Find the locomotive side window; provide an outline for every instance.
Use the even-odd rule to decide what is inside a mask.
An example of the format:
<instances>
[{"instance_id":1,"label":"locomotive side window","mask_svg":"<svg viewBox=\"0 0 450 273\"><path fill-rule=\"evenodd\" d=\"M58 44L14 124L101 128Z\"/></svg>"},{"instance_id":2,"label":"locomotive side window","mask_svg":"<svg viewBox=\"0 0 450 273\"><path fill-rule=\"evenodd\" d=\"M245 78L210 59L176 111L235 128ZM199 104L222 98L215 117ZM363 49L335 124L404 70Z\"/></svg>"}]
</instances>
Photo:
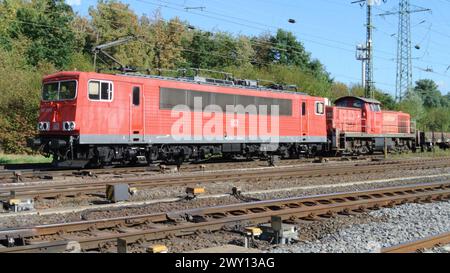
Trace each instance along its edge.
<instances>
[{"instance_id":1,"label":"locomotive side window","mask_svg":"<svg viewBox=\"0 0 450 273\"><path fill-rule=\"evenodd\" d=\"M52 101L71 100L75 99L77 90L77 82L73 80L74 81L63 81L48 83L44 83L42 93L42 99L45 101Z\"/></svg>"},{"instance_id":2,"label":"locomotive side window","mask_svg":"<svg viewBox=\"0 0 450 273\"><path fill-rule=\"evenodd\" d=\"M160 88L160 109L170 110L179 105L186 105L192 110L194 110L194 98L201 97L202 99L203 109L208 105L217 105L221 107L223 111L227 110L227 106L231 106L236 107L237 105L241 105L245 108L251 105L255 105L259 110L258 106L267 105L267 114L271 115L271 106L279 106L279 115L284 116L292 116L292 100L286 99L278 99L250 96L228 94L207 92L168 88Z\"/></svg>"},{"instance_id":3,"label":"locomotive side window","mask_svg":"<svg viewBox=\"0 0 450 273\"><path fill-rule=\"evenodd\" d=\"M317 115L323 115L324 113L324 103L322 102L316 102L315 105L316 106L315 109L317 111L315 111Z\"/></svg>"},{"instance_id":4,"label":"locomotive side window","mask_svg":"<svg viewBox=\"0 0 450 273\"><path fill-rule=\"evenodd\" d=\"M211 97L212 93L206 92L187 91L188 97L188 105L191 110L195 110L195 99L199 100L201 98L202 103L201 108L202 106L202 112L205 107L212 104L211 100L212 96Z\"/></svg>"},{"instance_id":5,"label":"locomotive side window","mask_svg":"<svg viewBox=\"0 0 450 273\"><path fill-rule=\"evenodd\" d=\"M271 105L275 104L271 98L264 98L258 97L257 100L258 112L259 110L261 115L261 111L260 107L262 106L265 106L267 110L266 113L267 115L271 115L272 113L271 109L272 111ZM278 110L281 111L281 109Z\"/></svg>"},{"instance_id":6,"label":"locomotive side window","mask_svg":"<svg viewBox=\"0 0 450 273\"><path fill-rule=\"evenodd\" d=\"M133 87L133 105L138 106L140 105L140 87Z\"/></svg>"},{"instance_id":7,"label":"locomotive side window","mask_svg":"<svg viewBox=\"0 0 450 273\"><path fill-rule=\"evenodd\" d=\"M110 100L110 93L111 89L109 88L109 84L107 83L101 83L101 100Z\"/></svg>"},{"instance_id":8,"label":"locomotive side window","mask_svg":"<svg viewBox=\"0 0 450 273\"><path fill-rule=\"evenodd\" d=\"M95 81L96 82L92 81L94 82L89 82L89 88L88 86L89 92L89 98L93 100L99 100L100 98L99 89L100 91L99 85L100 87L100 83Z\"/></svg>"},{"instance_id":9,"label":"locomotive side window","mask_svg":"<svg viewBox=\"0 0 450 273\"><path fill-rule=\"evenodd\" d=\"M214 103L214 104L220 106L223 111L225 111L227 110L227 106L233 106L234 108L235 102L235 97L237 96L226 94L215 93L214 95L213 93Z\"/></svg>"},{"instance_id":10,"label":"locomotive side window","mask_svg":"<svg viewBox=\"0 0 450 273\"><path fill-rule=\"evenodd\" d=\"M101 81L91 80L93 81L89 81L88 88L89 98L90 100L107 101L112 101L113 97L113 86L112 82Z\"/></svg>"},{"instance_id":11,"label":"locomotive side window","mask_svg":"<svg viewBox=\"0 0 450 273\"><path fill-rule=\"evenodd\" d=\"M237 97L236 95L236 105L240 105L244 106L244 108L251 105L256 105L256 98L254 97L246 96L242 96L238 95Z\"/></svg>"},{"instance_id":12,"label":"locomotive side window","mask_svg":"<svg viewBox=\"0 0 450 273\"><path fill-rule=\"evenodd\" d=\"M292 116L292 101L290 100L282 99L278 99L273 103L279 106L280 115L285 116Z\"/></svg>"},{"instance_id":13,"label":"locomotive side window","mask_svg":"<svg viewBox=\"0 0 450 273\"><path fill-rule=\"evenodd\" d=\"M305 116L306 114L306 102L302 102L302 116Z\"/></svg>"},{"instance_id":14,"label":"locomotive side window","mask_svg":"<svg viewBox=\"0 0 450 273\"><path fill-rule=\"evenodd\" d=\"M169 88L161 88L160 91L160 109L164 109L169 110L173 109L175 106L180 105L187 105L186 90L177 89Z\"/></svg>"}]
</instances>

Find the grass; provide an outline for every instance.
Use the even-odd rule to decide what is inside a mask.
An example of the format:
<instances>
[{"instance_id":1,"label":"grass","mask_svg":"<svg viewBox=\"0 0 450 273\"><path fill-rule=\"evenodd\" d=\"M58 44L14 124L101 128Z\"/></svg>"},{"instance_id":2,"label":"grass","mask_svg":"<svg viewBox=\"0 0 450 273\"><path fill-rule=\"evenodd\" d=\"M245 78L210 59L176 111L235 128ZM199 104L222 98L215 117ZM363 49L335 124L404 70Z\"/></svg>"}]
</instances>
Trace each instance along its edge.
<instances>
[{"instance_id":1,"label":"grass","mask_svg":"<svg viewBox=\"0 0 450 273\"><path fill-rule=\"evenodd\" d=\"M434 151L412 153L413 152L401 154L390 154L389 153L388 158L393 159L415 158L419 157L424 158L443 157L449 157L450 155L450 149L444 150L437 148L436 147Z\"/></svg>"},{"instance_id":2,"label":"grass","mask_svg":"<svg viewBox=\"0 0 450 273\"><path fill-rule=\"evenodd\" d=\"M0 164L13 164L34 163L50 163L52 162L52 158L47 158L43 156L39 155L24 155L4 154L0 154Z\"/></svg>"}]
</instances>

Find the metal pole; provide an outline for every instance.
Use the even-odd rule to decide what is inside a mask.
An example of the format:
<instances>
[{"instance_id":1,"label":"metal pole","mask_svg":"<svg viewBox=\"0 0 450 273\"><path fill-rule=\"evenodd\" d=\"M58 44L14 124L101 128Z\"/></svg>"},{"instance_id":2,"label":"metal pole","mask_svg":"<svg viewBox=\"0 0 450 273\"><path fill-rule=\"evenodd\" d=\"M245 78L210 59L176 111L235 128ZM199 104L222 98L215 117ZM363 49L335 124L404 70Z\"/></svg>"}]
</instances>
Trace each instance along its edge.
<instances>
[{"instance_id":1,"label":"metal pole","mask_svg":"<svg viewBox=\"0 0 450 273\"><path fill-rule=\"evenodd\" d=\"M366 63L363 59L362 64L362 87L365 88L366 88L366 73L365 75L366 67Z\"/></svg>"},{"instance_id":2,"label":"metal pole","mask_svg":"<svg viewBox=\"0 0 450 273\"><path fill-rule=\"evenodd\" d=\"M367 3L367 65L365 69L366 69L366 87L365 85L366 92L365 96L368 98L374 98L373 85L373 56L372 31L373 33L372 28L373 28L372 23L372 5L371 3Z\"/></svg>"},{"instance_id":3,"label":"metal pole","mask_svg":"<svg viewBox=\"0 0 450 273\"><path fill-rule=\"evenodd\" d=\"M363 86L365 90L365 94L364 94L366 98L374 98L374 87L373 64L373 33L372 10L372 5L374 5L374 1L368 0L357 0L352 2L353 4L359 3L362 7L365 3L367 9L366 28L366 40L365 45L359 48L357 48L365 54L361 55L359 59L364 60L365 64L364 65L364 72L363 79L364 77L364 82Z\"/></svg>"}]
</instances>

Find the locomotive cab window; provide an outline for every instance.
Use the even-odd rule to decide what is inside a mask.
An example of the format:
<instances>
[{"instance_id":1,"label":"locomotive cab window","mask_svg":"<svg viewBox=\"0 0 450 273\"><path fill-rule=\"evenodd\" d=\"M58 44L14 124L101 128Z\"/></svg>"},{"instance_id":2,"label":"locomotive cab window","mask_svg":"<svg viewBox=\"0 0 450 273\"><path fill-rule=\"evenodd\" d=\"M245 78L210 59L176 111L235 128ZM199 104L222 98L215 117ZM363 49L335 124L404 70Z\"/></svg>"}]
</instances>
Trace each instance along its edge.
<instances>
[{"instance_id":1,"label":"locomotive cab window","mask_svg":"<svg viewBox=\"0 0 450 273\"><path fill-rule=\"evenodd\" d=\"M376 104L370 104L370 107L373 112L381 112L381 110L380 105Z\"/></svg>"},{"instance_id":2,"label":"locomotive cab window","mask_svg":"<svg viewBox=\"0 0 450 273\"><path fill-rule=\"evenodd\" d=\"M88 88L89 98L90 100L105 101L112 101L113 97L113 86L112 82L103 81L91 80L93 81L89 81Z\"/></svg>"},{"instance_id":3,"label":"locomotive cab window","mask_svg":"<svg viewBox=\"0 0 450 273\"><path fill-rule=\"evenodd\" d=\"M135 106L139 106L140 104L140 87L133 87L133 92L132 97L133 105Z\"/></svg>"},{"instance_id":4,"label":"locomotive cab window","mask_svg":"<svg viewBox=\"0 0 450 273\"><path fill-rule=\"evenodd\" d=\"M44 83L42 93L42 99L45 101L53 101L72 100L76 98L77 88L77 83L74 79L69 81L63 81L47 83Z\"/></svg>"},{"instance_id":5,"label":"locomotive cab window","mask_svg":"<svg viewBox=\"0 0 450 273\"><path fill-rule=\"evenodd\" d=\"M362 108L363 107L363 103L362 102L358 100L359 101L355 101L352 106L354 108Z\"/></svg>"},{"instance_id":6,"label":"locomotive cab window","mask_svg":"<svg viewBox=\"0 0 450 273\"><path fill-rule=\"evenodd\" d=\"M322 102L316 102L315 105L315 113L318 115L323 115L324 113L324 103Z\"/></svg>"}]
</instances>

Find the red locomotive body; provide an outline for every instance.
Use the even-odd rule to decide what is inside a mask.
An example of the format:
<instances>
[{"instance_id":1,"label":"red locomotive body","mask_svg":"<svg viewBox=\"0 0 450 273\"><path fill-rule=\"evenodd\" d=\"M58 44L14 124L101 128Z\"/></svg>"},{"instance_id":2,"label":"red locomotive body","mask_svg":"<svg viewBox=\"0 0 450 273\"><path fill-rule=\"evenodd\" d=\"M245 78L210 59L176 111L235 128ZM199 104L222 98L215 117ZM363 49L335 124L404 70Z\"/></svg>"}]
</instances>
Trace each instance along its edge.
<instances>
[{"instance_id":1,"label":"red locomotive body","mask_svg":"<svg viewBox=\"0 0 450 273\"><path fill-rule=\"evenodd\" d=\"M82 72L60 72L44 78L44 83L39 122L40 135L35 141L34 146L40 146L44 153L53 155L56 161L72 162L77 161L95 164L108 164L114 162L150 162L160 160L172 160L203 159L216 154L227 156L241 155L246 157L259 156L268 152L276 153L284 157L297 157L303 154L312 154L323 149L327 142L327 133L325 109L327 99L309 96L303 93L273 90L254 86L239 86L229 82L200 78L169 78L131 74L114 75ZM271 147L262 147L267 144L277 144L274 151ZM227 106L234 107L229 112ZM245 110L237 110L240 106ZM223 108L224 112L216 111Z\"/></svg>"},{"instance_id":2,"label":"red locomotive body","mask_svg":"<svg viewBox=\"0 0 450 273\"><path fill-rule=\"evenodd\" d=\"M337 105L333 107L327 107L327 129L331 140L332 138L332 150L344 153L369 153L375 150L383 150L385 146L385 142L388 149L393 150L411 150L415 136L411 129L411 124L410 115L402 112L386 111L381 110L380 102L376 100L349 96L338 99L335 103Z\"/></svg>"}]
</instances>

